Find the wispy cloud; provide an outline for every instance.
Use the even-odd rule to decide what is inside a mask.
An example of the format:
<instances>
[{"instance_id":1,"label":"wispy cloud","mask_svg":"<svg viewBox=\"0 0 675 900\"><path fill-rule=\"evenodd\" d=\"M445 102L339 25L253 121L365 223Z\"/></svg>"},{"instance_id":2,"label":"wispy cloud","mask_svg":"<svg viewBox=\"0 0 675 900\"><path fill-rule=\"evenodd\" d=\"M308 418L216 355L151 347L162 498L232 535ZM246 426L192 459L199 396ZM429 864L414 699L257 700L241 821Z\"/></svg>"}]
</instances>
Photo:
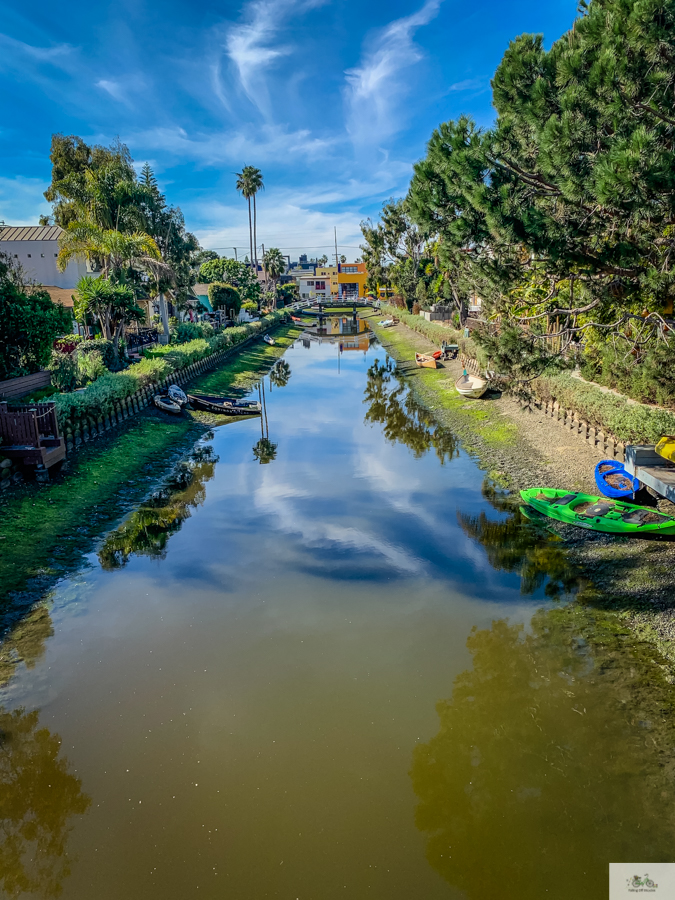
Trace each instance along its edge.
<instances>
[{"instance_id":1,"label":"wispy cloud","mask_svg":"<svg viewBox=\"0 0 675 900\"><path fill-rule=\"evenodd\" d=\"M473 91L477 90L486 89L489 87L489 79L473 78L471 79L466 79L452 84L446 89L446 93L455 92Z\"/></svg>"},{"instance_id":2,"label":"wispy cloud","mask_svg":"<svg viewBox=\"0 0 675 900\"><path fill-rule=\"evenodd\" d=\"M348 129L356 143L383 139L393 134L403 126L400 115L395 112L407 90L400 76L403 69L412 66L422 58L422 51L414 42L415 31L435 18L439 11L441 0L427 0L423 7L412 15L395 20L381 30L374 40L370 40L362 62L358 67L346 71L347 86L346 93Z\"/></svg>"},{"instance_id":3,"label":"wispy cloud","mask_svg":"<svg viewBox=\"0 0 675 900\"><path fill-rule=\"evenodd\" d=\"M0 48L4 48L4 52L0 53L0 68L11 67L17 56L35 61L48 63L61 68L70 69L73 56L77 49L67 43L61 43L45 47L36 46L20 41L0 32Z\"/></svg>"},{"instance_id":4,"label":"wispy cloud","mask_svg":"<svg viewBox=\"0 0 675 900\"><path fill-rule=\"evenodd\" d=\"M237 163L254 156L259 163L278 159L281 153L287 159L315 159L325 157L330 151L333 142L314 137L307 129L289 132L282 126L265 125L245 130L234 129L204 134L189 133L180 126L158 127L125 135L125 139L134 145L142 146L145 151L160 151L184 160L195 161L205 165L218 165L226 162Z\"/></svg>"},{"instance_id":5,"label":"wispy cloud","mask_svg":"<svg viewBox=\"0 0 675 900\"><path fill-rule=\"evenodd\" d=\"M274 61L292 52L290 47L276 44L282 11L287 9L289 4L264 0L256 0L247 9L247 21L232 26L226 36L225 43L226 53L236 68L241 86L250 101L261 109L267 106L267 93L264 80L264 72Z\"/></svg>"},{"instance_id":6,"label":"wispy cloud","mask_svg":"<svg viewBox=\"0 0 675 900\"><path fill-rule=\"evenodd\" d=\"M119 82L105 79L101 79L96 82L96 86L106 92L115 99L124 103L129 103L124 89Z\"/></svg>"}]
</instances>

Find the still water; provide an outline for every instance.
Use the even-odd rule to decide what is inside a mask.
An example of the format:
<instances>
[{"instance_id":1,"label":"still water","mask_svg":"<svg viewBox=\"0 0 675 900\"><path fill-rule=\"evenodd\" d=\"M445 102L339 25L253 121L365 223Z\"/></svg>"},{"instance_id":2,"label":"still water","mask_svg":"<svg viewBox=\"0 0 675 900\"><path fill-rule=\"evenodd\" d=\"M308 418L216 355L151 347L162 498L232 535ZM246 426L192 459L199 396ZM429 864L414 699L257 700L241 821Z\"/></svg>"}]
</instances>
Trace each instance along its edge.
<instances>
[{"instance_id":1,"label":"still water","mask_svg":"<svg viewBox=\"0 0 675 900\"><path fill-rule=\"evenodd\" d=\"M0 712L0 886L3 896L163 900L193 898L335 900L600 898L606 895L609 861L670 861L673 844L672 700L656 664L598 611L568 602L578 583L553 537L525 521L460 448L419 410L377 343L339 354L339 344L299 340L265 383L267 416L216 428L153 497L104 539L86 568L63 583L8 639Z\"/></svg>"}]
</instances>

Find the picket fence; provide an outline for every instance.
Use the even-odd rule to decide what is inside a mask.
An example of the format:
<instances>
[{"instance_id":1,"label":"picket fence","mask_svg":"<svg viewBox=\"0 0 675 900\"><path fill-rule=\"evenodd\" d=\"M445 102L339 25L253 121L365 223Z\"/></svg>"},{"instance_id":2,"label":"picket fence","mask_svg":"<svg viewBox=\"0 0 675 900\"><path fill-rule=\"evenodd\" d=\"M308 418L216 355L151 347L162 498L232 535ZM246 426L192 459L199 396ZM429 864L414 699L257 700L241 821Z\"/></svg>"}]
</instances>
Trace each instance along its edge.
<instances>
[{"instance_id":1,"label":"picket fence","mask_svg":"<svg viewBox=\"0 0 675 900\"><path fill-rule=\"evenodd\" d=\"M230 355L258 337L257 333L232 347L206 357L172 373L160 381L141 388L133 394L114 403L113 413L96 417L84 414L74 419L68 418L63 424L67 456L78 450L83 444L105 433L131 417L139 413L151 403L155 394L165 391L173 384L183 386L195 378L214 368L221 363Z\"/></svg>"},{"instance_id":2,"label":"picket fence","mask_svg":"<svg viewBox=\"0 0 675 900\"><path fill-rule=\"evenodd\" d=\"M521 409L530 413L537 412L555 421L594 448L599 451L604 458L617 459L621 462L625 462L625 444L592 425L578 415L576 411L569 410L561 406L558 402L546 401L533 397L528 400L520 403ZM482 369L475 359L461 355L460 360L467 371L480 376Z\"/></svg>"}]
</instances>

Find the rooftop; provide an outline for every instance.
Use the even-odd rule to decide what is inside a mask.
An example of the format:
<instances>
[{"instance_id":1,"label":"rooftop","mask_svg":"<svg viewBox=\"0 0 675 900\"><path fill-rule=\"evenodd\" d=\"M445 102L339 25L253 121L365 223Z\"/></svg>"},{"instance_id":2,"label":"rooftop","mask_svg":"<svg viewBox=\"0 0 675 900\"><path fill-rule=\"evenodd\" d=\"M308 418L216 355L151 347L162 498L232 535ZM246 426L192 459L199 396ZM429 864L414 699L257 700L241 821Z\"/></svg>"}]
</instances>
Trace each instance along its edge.
<instances>
[{"instance_id":1,"label":"rooftop","mask_svg":"<svg viewBox=\"0 0 675 900\"><path fill-rule=\"evenodd\" d=\"M56 241L64 231L60 226L6 226L0 229L0 241L36 241L43 240Z\"/></svg>"}]
</instances>

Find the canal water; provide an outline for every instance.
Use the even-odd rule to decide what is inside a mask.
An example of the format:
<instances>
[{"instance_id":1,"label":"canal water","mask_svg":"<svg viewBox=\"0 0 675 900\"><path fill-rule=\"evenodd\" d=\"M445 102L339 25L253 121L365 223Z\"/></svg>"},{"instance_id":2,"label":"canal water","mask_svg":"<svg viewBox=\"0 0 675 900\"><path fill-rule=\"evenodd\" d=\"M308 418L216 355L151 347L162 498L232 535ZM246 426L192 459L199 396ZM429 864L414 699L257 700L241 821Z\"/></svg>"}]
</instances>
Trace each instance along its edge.
<instances>
[{"instance_id":1,"label":"canal water","mask_svg":"<svg viewBox=\"0 0 675 900\"><path fill-rule=\"evenodd\" d=\"M82 571L61 583L13 634L0 700L0 888L2 896L158 900L201 898L317 900L448 900L605 898L610 861L670 861L674 844L672 692L655 661L620 626L589 605L569 602L581 587L555 539L542 526L528 522L452 438L423 414L377 341L325 342L299 339L264 383L266 416L215 428L152 496L103 540Z\"/></svg>"}]
</instances>

